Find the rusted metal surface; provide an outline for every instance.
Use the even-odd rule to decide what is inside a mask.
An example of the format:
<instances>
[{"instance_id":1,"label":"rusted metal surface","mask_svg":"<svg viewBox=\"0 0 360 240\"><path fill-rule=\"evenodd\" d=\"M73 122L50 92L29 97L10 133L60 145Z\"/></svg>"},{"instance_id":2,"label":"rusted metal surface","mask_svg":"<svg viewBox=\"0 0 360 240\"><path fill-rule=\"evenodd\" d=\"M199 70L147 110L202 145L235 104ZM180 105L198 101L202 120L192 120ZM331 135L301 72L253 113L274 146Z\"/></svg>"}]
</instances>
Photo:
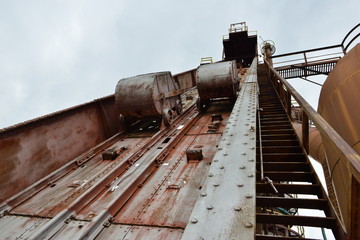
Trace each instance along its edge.
<instances>
[{"instance_id":1,"label":"rusted metal surface","mask_svg":"<svg viewBox=\"0 0 360 240\"><path fill-rule=\"evenodd\" d=\"M115 101L114 94L103 98L54 113L0 130L0 163L2 167L0 170L0 207L6 203L1 204L6 199L13 196L66 164L76 157L118 132L120 127L119 114L115 107ZM175 75L183 91L194 86L195 79L194 70Z\"/></svg>"},{"instance_id":2,"label":"rusted metal surface","mask_svg":"<svg viewBox=\"0 0 360 240\"><path fill-rule=\"evenodd\" d=\"M161 116L166 108L175 110L177 106L181 107L180 90L176 83L172 77L170 72L162 72L158 73L146 74L128 78L122 79L118 82L115 92L115 97L116 105L120 113L125 116L144 117L152 117Z\"/></svg>"},{"instance_id":3,"label":"rusted metal surface","mask_svg":"<svg viewBox=\"0 0 360 240\"><path fill-rule=\"evenodd\" d=\"M197 73L197 77L196 82L199 93L200 98L203 100L209 100L215 98L227 97L231 99L235 99L237 95L237 91L239 90L239 79L237 75L236 61L228 61L226 62L222 62L202 65L198 67Z\"/></svg>"},{"instance_id":4,"label":"rusted metal surface","mask_svg":"<svg viewBox=\"0 0 360 240\"><path fill-rule=\"evenodd\" d=\"M181 238L183 231L182 229L173 229L157 227L149 226L144 226L122 225L114 224L103 230L95 239L97 240L120 239L135 239L139 240L144 239L154 239L165 240L172 239L176 240Z\"/></svg>"},{"instance_id":5,"label":"rusted metal surface","mask_svg":"<svg viewBox=\"0 0 360 240\"><path fill-rule=\"evenodd\" d=\"M33 214L37 216L48 217L53 217L69 207L77 198L91 187L99 180L102 175L111 169L116 165L126 162L128 157L139 149L139 147L145 143L148 139L146 138L128 138L126 139L121 139L111 146L113 148L120 148L123 146L127 146L127 151L122 154L114 161L104 161L101 156L101 153L95 156L85 164L78 168L72 169L62 178L54 182L50 185L25 202L21 203L21 205L12 209L10 213L24 214L28 215Z\"/></svg>"},{"instance_id":6,"label":"rusted metal surface","mask_svg":"<svg viewBox=\"0 0 360 240\"><path fill-rule=\"evenodd\" d=\"M36 192L32 193L29 198L17 203L15 207L10 209L9 214L15 218L19 215L25 215L50 218L42 226L33 227L32 238L41 239L47 236L53 236L52 239L80 239L88 237L93 238L101 231L110 235L99 235L112 237L112 232L108 232L107 224L116 231L117 222L130 224L131 228L126 235L137 237L150 231L155 236L180 238L191 213L192 207L195 203L215 151L231 109L231 104L227 102L216 102L211 105L206 113L197 118L193 108L187 111L182 118L177 120L170 129L164 129L153 136L147 135L146 131L139 134L147 137L133 137L137 134L123 134L116 137L110 145L103 145L102 151L96 151L77 168L67 168L60 178ZM187 162L186 157L186 150L190 148L198 149L201 146L203 158L200 162ZM221 117L222 123L217 132L207 132L208 125L212 123L214 114ZM117 153L118 155L113 161L105 160L101 156L109 149L126 149ZM141 207L142 211L138 214L139 204L151 197L151 203ZM145 149L149 153L140 153L137 149ZM107 221L113 216L112 224ZM157 194L152 197L154 190ZM121 209L120 214L115 215ZM125 186L129 182L129 187Z\"/></svg>"},{"instance_id":7,"label":"rusted metal surface","mask_svg":"<svg viewBox=\"0 0 360 240\"><path fill-rule=\"evenodd\" d=\"M185 229L182 239L229 239L242 237L240 239L253 239L255 232L255 175L256 169L255 165L256 151L256 122L257 100L257 81L256 79L257 57L253 61L250 71L241 90L233 109L216 153L214 157L214 161L210 168L206 181L199 194L199 198L190 217L188 224Z\"/></svg>"},{"instance_id":8,"label":"rusted metal surface","mask_svg":"<svg viewBox=\"0 0 360 240\"><path fill-rule=\"evenodd\" d=\"M198 69L193 69L191 70L177 74L176 73L173 77L176 83L177 83L181 90L186 91L196 86L196 70Z\"/></svg>"},{"instance_id":9,"label":"rusted metal surface","mask_svg":"<svg viewBox=\"0 0 360 240\"><path fill-rule=\"evenodd\" d=\"M358 44L340 60L325 82L320 94L318 111L321 115L358 154L360 153L360 128L359 124L360 118L360 109L353 103L360 101L360 96L359 92L360 86L360 44ZM356 179L352 179L349 163L345 156L340 155L328 140L323 141L326 152L328 162L331 175L344 221L348 228L353 230L357 228L350 224L355 224L351 219L350 215L356 212L360 215L360 207L350 208L359 204L352 203L353 200L360 201L352 197L352 181ZM360 171L360 161L356 163L358 167L355 171ZM360 177L356 180L360 183Z\"/></svg>"},{"instance_id":10,"label":"rusted metal surface","mask_svg":"<svg viewBox=\"0 0 360 240\"><path fill-rule=\"evenodd\" d=\"M5 137L0 140L0 162L2 166L0 170L0 202L1 202L45 176L100 142L105 140L105 136L97 111L93 106L89 106L81 109L75 110L75 113L52 120L48 123L27 129L20 127L20 129L4 130L0 133L1 137Z\"/></svg>"},{"instance_id":11,"label":"rusted metal surface","mask_svg":"<svg viewBox=\"0 0 360 240\"><path fill-rule=\"evenodd\" d=\"M134 196L115 217L115 222L127 224L163 226L177 228L185 228L190 216L191 212L200 192L209 167L216 150L214 146L220 141L221 134L212 134L207 136L199 135L185 136L176 149L171 152L168 157L150 180L140 188ZM190 146L203 146L204 159L199 162L187 162L185 152ZM176 185L178 188L167 188L171 185Z\"/></svg>"},{"instance_id":12,"label":"rusted metal surface","mask_svg":"<svg viewBox=\"0 0 360 240\"><path fill-rule=\"evenodd\" d=\"M23 239L32 239L33 236L34 238L35 230L38 228L44 225L49 219L33 217L19 216L5 216L1 218L0 219L0 238L4 240Z\"/></svg>"}]
</instances>

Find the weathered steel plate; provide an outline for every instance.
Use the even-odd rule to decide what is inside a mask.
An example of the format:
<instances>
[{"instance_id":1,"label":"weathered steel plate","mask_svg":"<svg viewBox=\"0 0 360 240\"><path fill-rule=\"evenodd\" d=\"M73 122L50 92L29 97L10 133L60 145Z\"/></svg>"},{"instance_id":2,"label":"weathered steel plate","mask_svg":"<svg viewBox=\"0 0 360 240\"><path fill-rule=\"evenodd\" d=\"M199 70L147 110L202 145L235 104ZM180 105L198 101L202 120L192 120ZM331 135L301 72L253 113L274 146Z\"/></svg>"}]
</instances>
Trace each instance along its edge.
<instances>
[{"instance_id":1,"label":"weathered steel plate","mask_svg":"<svg viewBox=\"0 0 360 240\"><path fill-rule=\"evenodd\" d=\"M126 161L126 157L132 153L148 139L146 138L126 138L128 139L123 139L117 142L110 147L119 147L126 146L127 150L114 161L108 160L102 160L101 154L98 155L81 167L71 171L71 172L56 182L41 191L22 204L12 210L11 213L24 214L29 214L37 216L49 217L53 217L68 206L73 201L95 183L102 172L122 162Z\"/></svg>"},{"instance_id":2,"label":"weathered steel plate","mask_svg":"<svg viewBox=\"0 0 360 240\"><path fill-rule=\"evenodd\" d=\"M216 150L215 146L218 144L221 134L209 134L207 135L185 136L180 144L170 153L168 157L162 165L146 184L138 190L136 194L122 209L115 217L115 222L122 223L130 223L138 225L150 225L185 228L194 205L197 199L204 180L209 167ZM187 162L185 151L189 148L201 148L203 152L203 160L196 162Z\"/></svg>"},{"instance_id":3,"label":"weathered steel plate","mask_svg":"<svg viewBox=\"0 0 360 240\"><path fill-rule=\"evenodd\" d=\"M110 226L101 232L95 240L107 240L111 239L118 240L136 240L147 239L166 240L171 239L173 240L180 239L183 232L183 229L175 229L155 227L145 226L141 226L119 225L115 224Z\"/></svg>"},{"instance_id":4,"label":"weathered steel plate","mask_svg":"<svg viewBox=\"0 0 360 240\"><path fill-rule=\"evenodd\" d=\"M40 227L46 223L50 219L32 217L12 216L5 216L1 218L0 219L0 239L4 240L21 239L31 239L35 231L33 231L39 227Z\"/></svg>"}]
</instances>

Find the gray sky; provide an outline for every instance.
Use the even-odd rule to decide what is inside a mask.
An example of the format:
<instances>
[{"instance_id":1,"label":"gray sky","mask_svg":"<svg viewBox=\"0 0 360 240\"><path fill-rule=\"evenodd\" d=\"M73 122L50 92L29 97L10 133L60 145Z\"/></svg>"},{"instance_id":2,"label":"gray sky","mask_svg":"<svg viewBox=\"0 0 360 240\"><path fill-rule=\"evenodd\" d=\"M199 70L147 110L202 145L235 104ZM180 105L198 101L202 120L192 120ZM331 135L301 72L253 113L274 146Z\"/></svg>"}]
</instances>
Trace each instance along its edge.
<instances>
[{"instance_id":1,"label":"gray sky","mask_svg":"<svg viewBox=\"0 0 360 240\"><path fill-rule=\"evenodd\" d=\"M73 1L36 1L2 0L0 4L0 108L0 128L8 126L113 93L117 81L122 78L144 73L170 70L173 74L197 67L201 57L211 56L216 60L220 60L222 51L222 38L231 23L246 21L250 30L257 30L262 39L270 39L275 41L278 53L293 51L339 43L347 32L359 22L360 4L359 0L329 1L268 1L210 0L190 1L161 0L143 1L134 0L102 1L86 0ZM319 88L314 85L305 82L305 88Z\"/></svg>"}]
</instances>

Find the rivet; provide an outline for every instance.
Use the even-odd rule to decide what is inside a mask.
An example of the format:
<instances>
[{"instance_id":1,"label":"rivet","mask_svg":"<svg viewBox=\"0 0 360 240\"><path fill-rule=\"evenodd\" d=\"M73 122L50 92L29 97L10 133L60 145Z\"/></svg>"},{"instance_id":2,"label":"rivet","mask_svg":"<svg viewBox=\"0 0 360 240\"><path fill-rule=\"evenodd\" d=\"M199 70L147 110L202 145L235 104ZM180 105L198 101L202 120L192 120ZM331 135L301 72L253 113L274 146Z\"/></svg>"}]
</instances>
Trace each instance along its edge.
<instances>
[{"instance_id":1,"label":"rivet","mask_svg":"<svg viewBox=\"0 0 360 240\"><path fill-rule=\"evenodd\" d=\"M254 227L253 226L253 224L249 222L247 222L246 224L245 222L245 227L248 228Z\"/></svg>"},{"instance_id":2,"label":"rivet","mask_svg":"<svg viewBox=\"0 0 360 240\"><path fill-rule=\"evenodd\" d=\"M227 156L229 154L225 153L224 152L223 156Z\"/></svg>"},{"instance_id":3,"label":"rivet","mask_svg":"<svg viewBox=\"0 0 360 240\"><path fill-rule=\"evenodd\" d=\"M213 177L214 176L211 172L210 174L209 172L208 177Z\"/></svg>"},{"instance_id":4,"label":"rivet","mask_svg":"<svg viewBox=\"0 0 360 240\"><path fill-rule=\"evenodd\" d=\"M243 187L245 185L243 184L237 184L238 187Z\"/></svg>"},{"instance_id":5,"label":"rivet","mask_svg":"<svg viewBox=\"0 0 360 240\"><path fill-rule=\"evenodd\" d=\"M230 145L232 143L228 142L227 145Z\"/></svg>"},{"instance_id":6,"label":"rivet","mask_svg":"<svg viewBox=\"0 0 360 240\"><path fill-rule=\"evenodd\" d=\"M224 166L220 166L220 169L224 169Z\"/></svg>"},{"instance_id":7,"label":"rivet","mask_svg":"<svg viewBox=\"0 0 360 240\"><path fill-rule=\"evenodd\" d=\"M218 150L222 150L221 146L220 148L219 146Z\"/></svg>"},{"instance_id":8,"label":"rivet","mask_svg":"<svg viewBox=\"0 0 360 240\"><path fill-rule=\"evenodd\" d=\"M246 153L242 153L242 155L246 155Z\"/></svg>"},{"instance_id":9,"label":"rivet","mask_svg":"<svg viewBox=\"0 0 360 240\"><path fill-rule=\"evenodd\" d=\"M209 210L212 210L213 208L213 207L210 203L209 206L208 204L206 208Z\"/></svg>"},{"instance_id":10,"label":"rivet","mask_svg":"<svg viewBox=\"0 0 360 240\"><path fill-rule=\"evenodd\" d=\"M244 133L244 136L248 136L247 132L245 135Z\"/></svg>"},{"instance_id":11,"label":"rivet","mask_svg":"<svg viewBox=\"0 0 360 240\"><path fill-rule=\"evenodd\" d=\"M251 162L254 162L254 159L250 159L247 161Z\"/></svg>"},{"instance_id":12,"label":"rivet","mask_svg":"<svg viewBox=\"0 0 360 240\"><path fill-rule=\"evenodd\" d=\"M218 187L219 185L219 183L214 183L213 186Z\"/></svg>"},{"instance_id":13,"label":"rivet","mask_svg":"<svg viewBox=\"0 0 360 240\"><path fill-rule=\"evenodd\" d=\"M203 192L199 195L201 195L203 197L207 196L207 193Z\"/></svg>"},{"instance_id":14,"label":"rivet","mask_svg":"<svg viewBox=\"0 0 360 240\"><path fill-rule=\"evenodd\" d=\"M244 141L243 145L247 145L249 143L245 142Z\"/></svg>"},{"instance_id":15,"label":"rivet","mask_svg":"<svg viewBox=\"0 0 360 240\"><path fill-rule=\"evenodd\" d=\"M245 197L248 198L252 198L254 196L251 194L246 194Z\"/></svg>"},{"instance_id":16,"label":"rivet","mask_svg":"<svg viewBox=\"0 0 360 240\"><path fill-rule=\"evenodd\" d=\"M238 168L243 169L245 169L245 167L246 166L242 165Z\"/></svg>"},{"instance_id":17,"label":"rivet","mask_svg":"<svg viewBox=\"0 0 360 240\"><path fill-rule=\"evenodd\" d=\"M191 223L195 224L196 223L199 221L195 218L192 218L191 221Z\"/></svg>"},{"instance_id":18,"label":"rivet","mask_svg":"<svg viewBox=\"0 0 360 240\"><path fill-rule=\"evenodd\" d=\"M254 147L249 148L252 150L253 150L256 148Z\"/></svg>"},{"instance_id":19,"label":"rivet","mask_svg":"<svg viewBox=\"0 0 360 240\"><path fill-rule=\"evenodd\" d=\"M218 162L220 160L216 159L215 158L214 162Z\"/></svg>"},{"instance_id":20,"label":"rivet","mask_svg":"<svg viewBox=\"0 0 360 240\"><path fill-rule=\"evenodd\" d=\"M249 172L248 177L254 177L254 176L251 172L250 174Z\"/></svg>"},{"instance_id":21,"label":"rivet","mask_svg":"<svg viewBox=\"0 0 360 240\"><path fill-rule=\"evenodd\" d=\"M239 206L235 206L234 209L236 211L241 211L243 209Z\"/></svg>"}]
</instances>

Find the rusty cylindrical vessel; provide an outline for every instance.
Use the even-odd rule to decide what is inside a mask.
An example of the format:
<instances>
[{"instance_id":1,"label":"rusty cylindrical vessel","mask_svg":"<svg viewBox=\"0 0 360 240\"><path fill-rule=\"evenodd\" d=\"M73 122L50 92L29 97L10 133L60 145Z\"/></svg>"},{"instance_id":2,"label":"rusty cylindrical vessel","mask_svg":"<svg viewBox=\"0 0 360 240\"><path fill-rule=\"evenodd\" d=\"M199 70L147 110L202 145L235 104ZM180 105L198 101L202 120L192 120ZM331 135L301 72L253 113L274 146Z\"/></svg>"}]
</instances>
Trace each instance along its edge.
<instances>
[{"instance_id":1,"label":"rusty cylindrical vessel","mask_svg":"<svg viewBox=\"0 0 360 240\"><path fill-rule=\"evenodd\" d=\"M181 113L181 104L180 91L170 72L160 72L158 73L152 73L121 79L117 84L115 92L115 103L119 111L123 116L127 117L129 116L138 118L157 117L168 115L164 117L171 118L174 112Z\"/></svg>"},{"instance_id":2,"label":"rusty cylindrical vessel","mask_svg":"<svg viewBox=\"0 0 360 240\"><path fill-rule=\"evenodd\" d=\"M201 100L205 101L216 98L222 98L226 97L230 99L235 100L237 96L237 92L239 89L239 79L237 73L236 61L226 61L222 62L210 64L200 65L197 71L197 75L196 82L199 94Z\"/></svg>"},{"instance_id":3,"label":"rusty cylindrical vessel","mask_svg":"<svg viewBox=\"0 0 360 240\"><path fill-rule=\"evenodd\" d=\"M360 108L357 106L360 101L360 44L357 44L354 48L347 53L343 58L339 60L332 72L329 75L322 88L319 99L318 110L320 114L341 136L357 153L360 153ZM343 156L339 157L337 153L328 142L324 142L324 146L328 160L333 182L345 224L349 230L350 214L354 210L349 203L351 198L352 177L347 167L348 164Z\"/></svg>"}]
</instances>

